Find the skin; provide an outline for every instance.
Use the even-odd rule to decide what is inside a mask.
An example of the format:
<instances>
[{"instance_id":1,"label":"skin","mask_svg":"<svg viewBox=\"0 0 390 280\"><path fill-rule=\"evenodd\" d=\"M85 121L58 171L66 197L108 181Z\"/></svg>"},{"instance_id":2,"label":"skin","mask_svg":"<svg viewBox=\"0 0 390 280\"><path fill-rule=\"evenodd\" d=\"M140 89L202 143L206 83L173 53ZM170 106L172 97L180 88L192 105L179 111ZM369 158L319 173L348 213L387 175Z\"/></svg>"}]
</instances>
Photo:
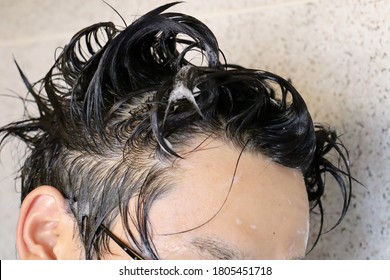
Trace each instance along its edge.
<instances>
[{"instance_id":1,"label":"skin","mask_svg":"<svg viewBox=\"0 0 390 280\"><path fill-rule=\"evenodd\" d=\"M150 219L153 230L153 240L160 259L294 259L304 257L306 249L309 227L309 206L303 178L299 170L288 168L271 161L263 155L245 151L240 155L241 151L230 145L214 139L209 139L197 151L189 153L183 159L175 161L173 170L177 185L162 198L154 202L150 212ZM75 221L65 212L65 203L61 195L53 187L43 186L30 193L23 203L18 227L17 246L20 258L25 259L75 259L83 257L83 251L73 232ZM111 254L103 256L106 259L126 259L130 257L112 241L110 241ZM118 218L111 231L123 240L127 240L120 221ZM239 161L233 183L232 180L238 158Z\"/></svg>"},{"instance_id":2,"label":"skin","mask_svg":"<svg viewBox=\"0 0 390 280\"><path fill-rule=\"evenodd\" d=\"M198 244L198 240L204 241L205 238L215 240L223 247L227 247L235 251L231 254L233 258L248 259L286 259L303 257L306 249L309 215L309 207L303 178L299 171L274 163L262 155L244 152L241 156L230 193L229 190L240 151L219 141L212 140L200 150L189 154L185 159L180 161L178 172L184 175L180 177L180 187L176 188L164 199L157 201L151 212L152 222L154 229L157 249L162 258L173 259L188 259L211 258L217 257L206 250L200 250L193 243ZM191 230L181 234L164 236L164 234L184 231ZM207 221L202 227L195 228ZM220 208L219 213L213 218Z\"/></svg>"}]
</instances>

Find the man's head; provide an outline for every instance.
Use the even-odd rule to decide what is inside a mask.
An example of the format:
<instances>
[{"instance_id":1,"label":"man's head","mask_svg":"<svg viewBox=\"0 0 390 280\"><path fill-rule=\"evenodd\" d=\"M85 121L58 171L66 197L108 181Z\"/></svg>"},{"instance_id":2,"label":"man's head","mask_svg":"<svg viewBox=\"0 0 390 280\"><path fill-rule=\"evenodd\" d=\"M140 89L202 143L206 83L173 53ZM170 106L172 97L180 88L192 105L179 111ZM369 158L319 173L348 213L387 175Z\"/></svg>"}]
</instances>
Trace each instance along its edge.
<instances>
[{"instance_id":1,"label":"man's head","mask_svg":"<svg viewBox=\"0 0 390 280\"><path fill-rule=\"evenodd\" d=\"M322 212L321 199L324 189L324 173L335 177L343 192L342 218L349 204L350 177L344 147L339 144L335 133L320 125L315 127L301 96L289 82L272 73L230 65L220 60L221 54L215 37L204 24L187 15L164 12L170 4L151 11L120 32L112 23L100 23L82 30L72 38L46 76L36 84L31 85L20 69L22 77L38 107L39 115L1 128L5 136L16 136L26 142L30 151L21 170L22 184L22 205L18 228L18 250L21 258L111 258L124 255L109 238L108 229L144 258L298 258L304 256L307 241L310 203ZM331 149L341 156L341 169L332 165L325 157Z\"/></svg>"}]
</instances>

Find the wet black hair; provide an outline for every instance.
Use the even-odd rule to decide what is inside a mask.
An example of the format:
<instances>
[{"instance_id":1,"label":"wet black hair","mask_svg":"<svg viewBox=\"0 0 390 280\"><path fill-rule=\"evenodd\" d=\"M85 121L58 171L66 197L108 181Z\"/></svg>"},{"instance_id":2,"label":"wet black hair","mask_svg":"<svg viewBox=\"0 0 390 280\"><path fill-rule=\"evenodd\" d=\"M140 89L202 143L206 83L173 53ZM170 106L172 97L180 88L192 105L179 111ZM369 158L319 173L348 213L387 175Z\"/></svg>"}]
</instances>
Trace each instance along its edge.
<instances>
[{"instance_id":1,"label":"wet black hair","mask_svg":"<svg viewBox=\"0 0 390 280\"><path fill-rule=\"evenodd\" d=\"M69 210L75 218L87 259L100 258L108 248L108 238L99 228L100 223L109 226L119 214L131 244L155 260L159 256L154 247L148 215L152 203L172 188L178 187L170 173L173 160L183 157L180 153L181 147L188 145L195 136L213 137L232 143L240 149L265 155L275 162L301 171L304 177L309 200L313 209L318 208L320 215L324 217L321 199L325 189L325 175L335 178L342 195L342 210L336 225L342 220L349 206L352 186L347 152L335 131L323 125L314 124L302 97L289 81L269 72L228 64L212 32L200 21L188 15L164 11L178 2L174 2L154 9L124 28L118 28L111 22L102 22L88 27L78 32L63 49L44 78L32 84L17 64L21 76L40 113L1 127L2 143L12 135L27 144L28 154L20 171L22 185L21 199L40 185L55 186L69 202ZM129 200L136 197L136 214L128 216ZM334 164L326 158L330 153L340 159ZM131 220L136 226L135 230L130 228ZM318 238L322 231L322 217ZM196 56L201 58L194 62Z\"/></svg>"}]
</instances>

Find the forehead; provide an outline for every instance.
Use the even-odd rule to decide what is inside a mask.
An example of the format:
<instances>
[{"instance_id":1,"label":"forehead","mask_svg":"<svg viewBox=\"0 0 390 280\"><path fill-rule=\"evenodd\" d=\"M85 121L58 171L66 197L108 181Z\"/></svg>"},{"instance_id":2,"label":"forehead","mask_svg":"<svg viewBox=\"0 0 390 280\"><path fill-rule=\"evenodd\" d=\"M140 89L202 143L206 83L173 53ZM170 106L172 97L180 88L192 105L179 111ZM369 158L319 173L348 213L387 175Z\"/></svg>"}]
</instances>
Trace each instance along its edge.
<instances>
[{"instance_id":1,"label":"forehead","mask_svg":"<svg viewBox=\"0 0 390 280\"><path fill-rule=\"evenodd\" d=\"M284 167L271 161L262 155L239 150L223 142L216 140L209 140L202 144L199 149L188 154L174 165L175 186L171 192L156 202L151 209L150 216L157 248L162 256L166 254L168 258L182 253L186 256L193 254L203 254L213 255L220 247L232 248L232 256L252 259L263 258L267 259L274 258L282 259L304 255L308 230L308 218L309 208L304 183L301 173L297 170ZM172 247L177 248L174 253L170 252Z\"/></svg>"}]
</instances>

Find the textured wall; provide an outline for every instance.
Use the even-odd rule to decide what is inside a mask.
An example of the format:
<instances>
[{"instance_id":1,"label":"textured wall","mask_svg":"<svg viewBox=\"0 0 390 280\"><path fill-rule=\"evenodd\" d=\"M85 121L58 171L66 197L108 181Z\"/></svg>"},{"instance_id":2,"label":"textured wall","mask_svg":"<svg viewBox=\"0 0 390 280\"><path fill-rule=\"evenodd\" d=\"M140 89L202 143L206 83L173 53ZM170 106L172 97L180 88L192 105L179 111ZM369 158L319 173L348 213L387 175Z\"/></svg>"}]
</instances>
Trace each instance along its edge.
<instances>
[{"instance_id":1,"label":"textured wall","mask_svg":"<svg viewBox=\"0 0 390 280\"><path fill-rule=\"evenodd\" d=\"M387 53L390 49L390 1L384 0L221 0L189 1L173 9L191 14L206 22L216 35L229 62L271 71L291 79L306 100L315 120L327 123L344 134L343 139L350 150L350 158L353 175L366 186L356 185L350 210L341 226L323 237L317 247L308 257L312 259L390 259L390 174L387 167L390 162L390 95L390 59ZM10 96L14 91L22 94L26 93L13 62L14 55L32 82L41 78L53 61L55 47L65 44L78 29L99 21L113 21L121 25L120 18L101 1L97 0L44 0L26 1L0 0L0 95L0 126L22 115L21 101ZM6 146L2 153L0 172L0 259L15 259L15 240L14 235L19 205L18 187L13 180L17 166L16 159L22 155L17 148L17 142ZM108 0L130 23L133 18L166 1ZM327 218L337 217L338 210L336 196L337 190L331 188L326 196L329 203L326 208Z\"/></svg>"}]
</instances>

